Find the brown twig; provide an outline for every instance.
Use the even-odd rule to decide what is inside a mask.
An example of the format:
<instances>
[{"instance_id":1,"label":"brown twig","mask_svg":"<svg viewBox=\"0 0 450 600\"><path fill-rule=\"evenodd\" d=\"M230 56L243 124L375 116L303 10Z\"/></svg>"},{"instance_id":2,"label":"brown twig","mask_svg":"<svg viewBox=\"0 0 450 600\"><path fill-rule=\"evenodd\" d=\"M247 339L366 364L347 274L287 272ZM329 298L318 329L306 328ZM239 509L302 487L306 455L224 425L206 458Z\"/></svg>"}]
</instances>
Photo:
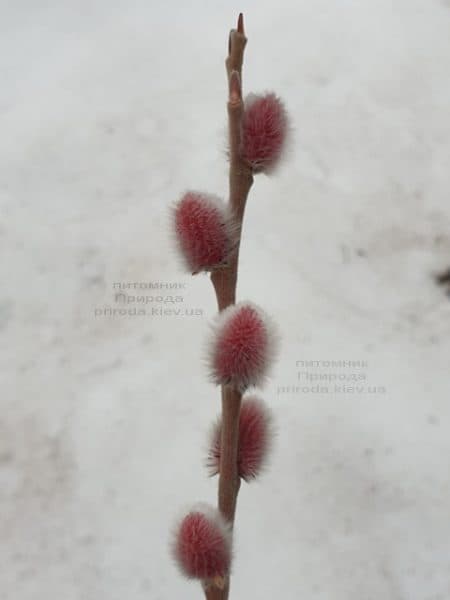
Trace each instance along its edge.
<instances>
[{"instance_id":1,"label":"brown twig","mask_svg":"<svg viewBox=\"0 0 450 600\"><path fill-rule=\"evenodd\" d=\"M212 272L211 278L216 294L219 312L235 302L239 255L240 240L247 197L253 182L253 175L251 169L241 158L241 138L242 120L244 108L242 94L242 68L244 51L247 40L244 30L243 14L239 14L237 29L231 30L229 38L228 56L226 60L226 69L228 78L229 96L227 105L229 128L229 203L239 229L239 239L234 253L227 267ZM242 394L229 384L222 387L222 430L219 475L218 506L223 516L232 527L234 522L237 497L240 485L237 463L238 448L239 417ZM204 590L207 600L227 600L229 593L229 578L222 589L212 584Z\"/></svg>"},{"instance_id":2,"label":"brown twig","mask_svg":"<svg viewBox=\"0 0 450 600\"><path fill-rule=\"evenodd\" d=\"M449 268L438 274L435 278L437 283L441 285L450 285L450 268Z\"/></svg>"}]
</instances>

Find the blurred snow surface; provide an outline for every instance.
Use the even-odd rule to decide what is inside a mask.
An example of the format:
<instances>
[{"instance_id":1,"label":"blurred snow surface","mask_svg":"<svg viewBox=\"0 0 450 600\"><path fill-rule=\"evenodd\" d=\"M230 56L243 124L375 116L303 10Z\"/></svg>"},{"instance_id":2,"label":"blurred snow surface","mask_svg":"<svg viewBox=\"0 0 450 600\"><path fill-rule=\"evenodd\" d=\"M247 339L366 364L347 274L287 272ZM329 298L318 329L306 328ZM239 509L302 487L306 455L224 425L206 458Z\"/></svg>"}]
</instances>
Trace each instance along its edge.
<instances>
[{"instance_id":1,"label":"blurred snow surface","mask_svg":"<svg viewBox=\"0 0 450 600\"><path fill-rule=\"evenodd\" d=\"M432 276L450 263L449 157L450 153L450 3L446 0L320 0L181 2L0 1L0 179L2 287L0 305L2 391L0 421L0 600L193 600L202 597L199 585L181 579L167 551L174 519L194 501L215 502L217 481L207 478L203 465L209 426L219 410L219 392L207 381L203 344L217 307L208 277L183 274L169 235L169 208L185 188L227 195L225 80L224 63L228 32L244 10L248 37L244 77L245 91L275 90L285 101L295 130L291 152L277 176L256 178L246 212L238 296L259 303L278 321L283 347L269 384L260 392L275 412L278 433L270 468L258 482L243 486L239 497L231 598L266 600L448 600L450 596L450 302ZM113 283L142 283L124 293L150 295L146 316L117 312L125 306ZM183 307L188 315L152 312ZM160 301L159 296L179 296L178 304ZM179 286L145 289L147 283Z\"/></svg>"}]
</instances>

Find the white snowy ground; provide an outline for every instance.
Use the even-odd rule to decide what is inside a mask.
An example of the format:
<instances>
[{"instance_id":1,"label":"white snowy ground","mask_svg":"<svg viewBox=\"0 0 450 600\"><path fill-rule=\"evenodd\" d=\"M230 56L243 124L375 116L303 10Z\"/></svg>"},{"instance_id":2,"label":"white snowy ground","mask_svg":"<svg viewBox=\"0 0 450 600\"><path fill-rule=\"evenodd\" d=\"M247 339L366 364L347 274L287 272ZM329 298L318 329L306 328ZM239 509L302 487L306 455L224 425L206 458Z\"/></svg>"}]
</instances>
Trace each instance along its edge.
<instances>
[{"instance_id":1,"label":"white snowy ground","mask_svg":"<svg viewBox=\"0 0 450 600\"><path fill-rule=\"evenodd\" d=\"M224 61L228 32L243 9L248 36L244 82L246 91L276 90L285 100L296 131L291 156L274 178L258 177L248 200L238 295L258 302L278 320L283 351L263 395L276 413L278 435L270 471L257 483L242 487L239 499L232 598L262 600L449 600L450 592L450 299L433 282L433 273L450 265L450 2L446 0L298 0L249 2L37 1L0 2L0 167L2 292L0 302L2 387L0 425L0 600L194 600L202 596L198 585L181 579L168 554L169 530L179 511L197 500L215 502L216 484L202 468L209 425L219 410L218 391L207 381L202 349L216 305L208 278L183 275L168 238L168 208L187 187L226 195ZM153 302L147 316L109 316L105 307L124 309L113 283L171 283L187 287L160 293L184 297L178 306ZM192 316L152 316L151 308L181 308L200 313ZM335 389L332 379L342 377L348 387L354 374L366 377L354 390ZM360 361L361 366L327 367L327 361ZM320 367L301 366L301 361L319 361ZM311 379L321 374L321 391Z\"/></svg>"}]
</instances>

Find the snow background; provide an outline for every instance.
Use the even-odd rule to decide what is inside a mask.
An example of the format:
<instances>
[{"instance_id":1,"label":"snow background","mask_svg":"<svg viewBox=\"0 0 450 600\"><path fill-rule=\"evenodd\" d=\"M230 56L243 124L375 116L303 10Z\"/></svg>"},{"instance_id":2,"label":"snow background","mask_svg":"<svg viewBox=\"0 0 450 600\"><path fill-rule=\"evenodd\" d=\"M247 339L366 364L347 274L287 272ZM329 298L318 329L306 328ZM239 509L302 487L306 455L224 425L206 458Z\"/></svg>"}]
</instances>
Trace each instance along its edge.
<instances>
[{"instance_id":1,"label":"snow background","mask_svg":"<svg viewBox=\"0 0 450 600\"><path fill-rule=\"evenodd\" d=\"M450 377L450 301L433 282L433 273L450 265L450 157L450 3L446 0L296 0L248 2L47 1L0 1L0 177L2 293L0 299L1 356L0 477L0 600L200 599L199 585L182 580L167 553L171 527L181 510L197 500L215 502L217 482L202 469L210 423L219 410L218 391L207 381L202 349L216 308L209 278L183 275L168 234L168 209L186 187L227 194L227 167L224 157L226 124L224 63L228 32L243 9L248 37L244 74L245 91L275 90L286 102L295 130L292 153L276 177L257 176L246 213L238 296L260 304L278 320L283 346L271 380L262 394L275 411L279 431L270 470L260 481L240 489L231 598L345 600L446 600L450 597ZM114 282L169 282L187 286L181 290L183 307L203 313L196 316L98 316L105 307L124 308L115 299ZM323 375L363 373L373 392L316 391L299 371ZM298 368L297 361L367 361L363 368Z\"/></svg>"}]
</instances>

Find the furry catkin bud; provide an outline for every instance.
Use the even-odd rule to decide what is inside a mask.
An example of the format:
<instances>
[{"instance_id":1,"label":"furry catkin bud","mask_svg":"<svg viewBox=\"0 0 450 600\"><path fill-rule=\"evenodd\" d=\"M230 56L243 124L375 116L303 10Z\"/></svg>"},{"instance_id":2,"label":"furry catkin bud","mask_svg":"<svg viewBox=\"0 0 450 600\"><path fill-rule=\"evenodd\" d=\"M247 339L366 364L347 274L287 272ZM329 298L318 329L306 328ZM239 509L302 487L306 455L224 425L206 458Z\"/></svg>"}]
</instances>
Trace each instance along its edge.
<instances>
[{"instance_id":1,"label":"furry catkin bud","mask_svg":"<svg viewBox=\"0 0 450 600\"><path fill-rule=\"evenodd\" d=\"M248 302L232 305L222 311L217 317L210 346L210 350L208 358L212 380L219 385L231 384L242 392L250 386L257 386L263 383L267 375L276 346L277 339L271 319L257 306Z\"/></svg>"},{"instance_id":2,"label":"furry catkin bud","mask_svg":"<svg viewBox=\"0 0 450 600\"><path fill-rule=\"evenodd\" d=\"M210 271L220 267L226 265L236 245L236 227L226 205L216 196L191 191L187 191L176 206L174 213L174 227L179 249L189 270L194 273L201 271Z\"/></svg>"},{"instance_id":3,"label":"furry catkin bud","mask_svg":"<svg viewBox=\"0 0 450 600\"><path fill-rule=\"evenodd\" d=\"M285 148L288 131L288 120L286 111L282 102L273 92L262 95L249 94L246 99L243 120L242 156L251 166L254 173L264 172L269 173L275 169L279 162Z\"/></svg>"},{"instance_id":4,"label":"furry catkin bud","mask_svg":"<svg viewBox=\"0 0 450 600\"><path fill-rule=\"evenodd\" d=\"M231 536L230 529L218 511L209 505L200 504L189 512L179 524L176 531L172 549L173 556L181 571L186 577L204 580L217 580L225 577L229 574L231 559Z\"/></svg>"},{"instance_id":5,"label":"furry catkin bud","mask_svg":"<svg viewBox=\"0 0 450 600\"><path fill-rule=\"evenodd\" d=\"M239 421L238 462L238 473L241 478L248 482L257 477L264 468L269 454L273 436L272 425L272 414L263 401L254 396L249 396L243 400L240 412ZM221 438L222 423L220 419L215 425L212 433L207 465L212 476L220 472Z\"/></svg>"}]
</instances>

